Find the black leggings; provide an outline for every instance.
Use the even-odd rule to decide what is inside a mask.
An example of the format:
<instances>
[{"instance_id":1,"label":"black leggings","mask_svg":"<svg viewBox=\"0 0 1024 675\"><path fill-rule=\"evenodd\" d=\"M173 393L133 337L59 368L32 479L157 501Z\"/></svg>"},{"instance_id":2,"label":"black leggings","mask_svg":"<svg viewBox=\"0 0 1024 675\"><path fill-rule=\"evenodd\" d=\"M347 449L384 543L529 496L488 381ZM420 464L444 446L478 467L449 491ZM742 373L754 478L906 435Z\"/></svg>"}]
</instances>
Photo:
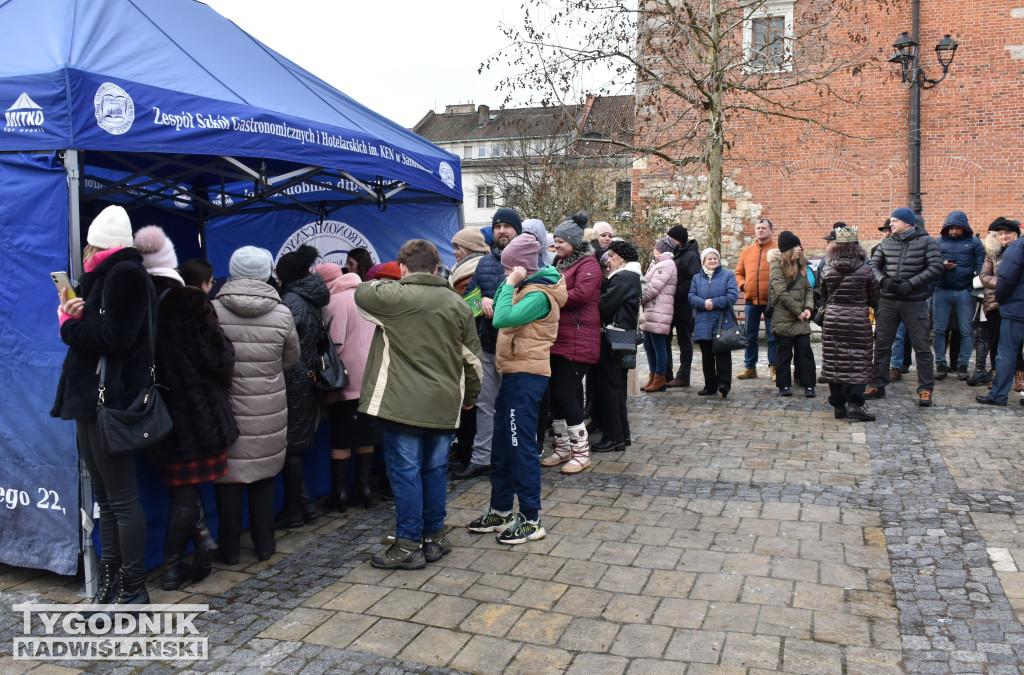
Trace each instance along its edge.
<instances>
[{"instance_id":1,"label":"black leggings","mask_svg":"<svg viewBox=\"0 0 1024 675\"><path fill-rule=\"evenodd\" d=\"M549 388L550 396L550 409L553 419L565 419L569 427L584 423L584 413L583 408L580 404L580 395L584 377L590 369L590 364L570 361L561 356L551 355L551 375Z\"/></svg>"},{"instance_id":2,"label":"black leggings","mask_svg":"<svg viewBox=\"0 0 1024 675\"><path fill-rule=\"evenodd\" d=\"M99 525L103 559L120 564L121 569L129 575L145 574L144 564L147 530L145 516L140 502L134 454L124 453L116 457L109 456L104 449L97 422L93 419L88 421L77 420L77 431L79 451L90 473L95 498L99 506L100 516Z\"/></svg>"},{"instance_id":3,"label":"black leggings","mask_svg":"<svg viewBox=\"0 0 1024 675\"><path fill-rule=\"evenodd\" d=\"M727 394L731 389L731 352L725 352L715 355L713 351L712 340L695 340L701 349L702 367L705 383L705 391L712 392L724 390Z\"/></svg>"}]
</instances>

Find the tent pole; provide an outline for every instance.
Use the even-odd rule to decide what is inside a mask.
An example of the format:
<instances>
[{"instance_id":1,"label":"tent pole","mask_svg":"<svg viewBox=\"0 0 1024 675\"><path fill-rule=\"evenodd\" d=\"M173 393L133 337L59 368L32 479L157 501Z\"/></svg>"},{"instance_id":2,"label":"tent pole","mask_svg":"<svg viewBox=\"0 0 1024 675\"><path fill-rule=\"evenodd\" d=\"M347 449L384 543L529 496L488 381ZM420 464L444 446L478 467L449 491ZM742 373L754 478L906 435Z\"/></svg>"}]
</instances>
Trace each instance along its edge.
<instances>
[{"instance_id":1,"label":"tent pole","mask_svg":"<svg viewBox=\"0 0 1024 675\"><path fill-rule=\"evenodd\" d=\"M83 461L79 458L80 504L80 521L79 525L86 595L91 597L96 594L98 586L98 558L91 539L93 508L93 496L91 480L88 470ZM73 271L72 278L78 281L83 273L81 256L80 215L80 174L77 150L67 149L62 154L68 182L69 233L69 257Z\"/></svg>"}]
</instances>

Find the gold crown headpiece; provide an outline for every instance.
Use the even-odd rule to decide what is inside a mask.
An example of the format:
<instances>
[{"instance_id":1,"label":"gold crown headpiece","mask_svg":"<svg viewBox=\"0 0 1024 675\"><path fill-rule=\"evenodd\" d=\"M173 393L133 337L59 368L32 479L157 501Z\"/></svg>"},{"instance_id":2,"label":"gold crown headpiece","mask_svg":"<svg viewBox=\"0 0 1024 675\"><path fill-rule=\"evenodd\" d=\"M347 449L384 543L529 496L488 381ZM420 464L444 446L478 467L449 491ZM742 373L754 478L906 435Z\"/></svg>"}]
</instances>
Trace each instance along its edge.
<instances>
[{"instance_id":1,"label":"gold crown headpiece","mask_svg":"<svg viewBox=\"0 0 1024 675\"><path fill-rule=\"evenodd\" d=\"M853 227L847 227L835 229L836 241L838 243L858 243L859 241L857 228Z\"/></svg>"}]
</instances>

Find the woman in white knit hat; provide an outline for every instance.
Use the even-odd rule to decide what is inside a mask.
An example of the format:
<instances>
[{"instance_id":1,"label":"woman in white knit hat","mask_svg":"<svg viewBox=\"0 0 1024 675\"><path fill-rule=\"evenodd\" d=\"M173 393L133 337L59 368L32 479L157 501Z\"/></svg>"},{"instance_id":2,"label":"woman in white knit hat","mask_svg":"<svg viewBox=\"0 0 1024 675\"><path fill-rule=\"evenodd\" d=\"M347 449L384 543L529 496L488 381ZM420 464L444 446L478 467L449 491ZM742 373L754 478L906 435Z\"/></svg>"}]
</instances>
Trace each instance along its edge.
<instances>
[{"instance_id":1,"label":"woman in white knit hat","mask_svg":"<svg viewBox=\"0 0 1024 675\"><path fill-rule=\"evenodd\" d=\"M146 522L139 497L134 454L111 455L106 448L97 423L100 357L106 357L103 401L107 407L126 410L149 383L151 360L148 312L154 308L155 294L140 253L134 249L130 219L124 207L108 206L92 221L82 255L84 274L79 280L76 299L62 291L59 313L61 339L68 345L52 415L76 422L79 453L89 470L100 515L99 522L102 552L99 575L99 589L92 601L96 604L130 604L150 602L145 585Z\"/></svg>"}]
</instances>

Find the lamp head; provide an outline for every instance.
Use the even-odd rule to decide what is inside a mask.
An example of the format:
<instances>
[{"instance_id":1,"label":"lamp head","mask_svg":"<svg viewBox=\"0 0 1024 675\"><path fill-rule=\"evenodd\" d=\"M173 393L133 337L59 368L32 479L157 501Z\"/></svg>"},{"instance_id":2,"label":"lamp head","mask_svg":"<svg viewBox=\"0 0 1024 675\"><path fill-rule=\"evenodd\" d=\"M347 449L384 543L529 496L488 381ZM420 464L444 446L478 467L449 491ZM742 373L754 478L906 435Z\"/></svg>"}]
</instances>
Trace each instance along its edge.
<instances>
[{"instance_id":1,"label":"lamp head","mask_svg":"<svg viewBox=\"0 0 1024 675\"><path fill-rule=\"evenodd\" d=\"M935 50L939 61L943 68L948 68L954 59L955 53L959 45L949 34L946 34L942 40L936 45Z\"/></svg>"}]
</instances>

